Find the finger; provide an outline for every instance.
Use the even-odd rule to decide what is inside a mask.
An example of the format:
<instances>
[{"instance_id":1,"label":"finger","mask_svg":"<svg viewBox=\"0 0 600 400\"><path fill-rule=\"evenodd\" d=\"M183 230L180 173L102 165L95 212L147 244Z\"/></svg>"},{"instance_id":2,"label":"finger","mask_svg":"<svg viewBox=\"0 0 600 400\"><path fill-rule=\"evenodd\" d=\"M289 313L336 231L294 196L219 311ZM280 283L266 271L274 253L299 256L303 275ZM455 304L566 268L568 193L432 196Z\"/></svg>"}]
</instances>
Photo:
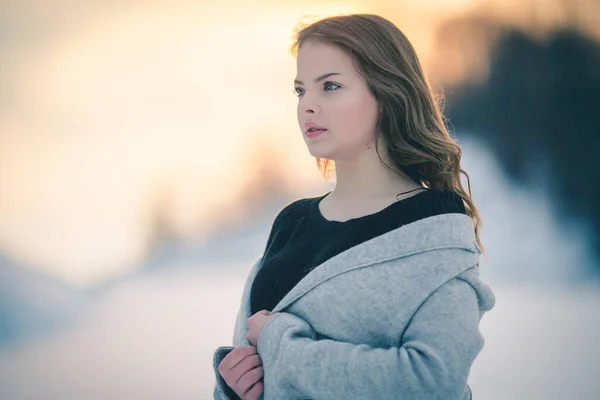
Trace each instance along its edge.
<instances>
[{"instance_id":1,"label":"finger","mask_svg":"<svg viewBox=\"0 0 600 400\"><path fill-rule=\"evenodd\" d=\"M252 355L257 354L256 348L252 346L241 346L234 349L228 354L224 357L218 368L220 372L230 370L233 368L247 357Z\"/></svg>"},{"instance_id":2,"label":"finger","mask_svg":"<svg viewBox=\"0 0 600 400\"><path fill-rule=\"evenodd\" d=\"M238 395L244 391L241 389L246 389L256 381L248 382L256 373L256 372L247 377L246 381L241 381L242 377L249 372L257 368L261 368L260 372L262 375L262 361L259 355L250 355L243 360L231 369L225 369L221 370L221 366L219 366L219 372L227 384L235 390Z\"/></svg>"},{"instance_id":3,"label":"finger","mask_svg":"<svg viewBox=\"0 0 600 400\"><path fill-rule=\"evenodd\" d=\"M229 370L231 369L245 358L253 354L256 354L256 349L251 346L245 346L243 347L239 347L234 349L225 356L221 362L219 366L219 371L224 370Z\"/></svg>"},{"instance_id":4,"label":"finger","mask_svg":"<svg viewBox=\"0 0 600 400\"><path fill-rule=\"evenodd\" d=\"M243 398L243 400L258 400L263 392L264 392L264 384L262 380L257 382L248 390Z\"/></svg>"},{"instance_id":5,"label":"finger","mask_svg":"<svg viewBox=\"0 0 600 400\"><path fill-rule=\"evenodd\" d=\"M236 385L240 384L242 378L250 371L262 366L262 361L259 355L254 355L248 357L241 362L235 367L231 371L231 375L237 377L236 381ZM249 383L253 384L255 381Z\"/></svg>"},{"instance_id":6,"label":"finger","mask_svg":"<svg viewBox=\"0 0 600 400\"><path fill-rule=\"evenodd\" d=\"M256 348L252 346L246 346L242 349L233 354L231 360L230 359L226 367L230 370L233 370L235 368L246 359L253 356L257 354Z\"/></svg>"},{"instance_id":7,"label":"finger","mask_svg":"<svg viewBox=\"0 0 600 400\"><path fill-rule=\"evenodd\" d=\"M257 350L256 347L252 346L240 346L235 348L232 352L235 352L241 356L246 356L250 355L257 354Z\"/></svg>"},{"instance_id":8,"label":"finger","mask_svg":"<svg viewBox=\"0 0 600 400\"><path fill-rule=\"evenodd\" d=\"M254 314L250 317L248 318L250 319L258 315L264 315L262 316L269 315L269 311L267 310L262 310L260 311L259 311Z\"/></svg>"},{"instance_id":9,"label":"finger","mask_svg":"<svg viewBox=\"0 0 600 400\"><path fill-rule=\"evenodd\" d=\"M254 369L245 373L241 378L239 382L236 386L241 393L246 394L252 389L255 384L263 379L264 375L264 371L262 367L258 367Z\"/></svg>"}]
</instances>

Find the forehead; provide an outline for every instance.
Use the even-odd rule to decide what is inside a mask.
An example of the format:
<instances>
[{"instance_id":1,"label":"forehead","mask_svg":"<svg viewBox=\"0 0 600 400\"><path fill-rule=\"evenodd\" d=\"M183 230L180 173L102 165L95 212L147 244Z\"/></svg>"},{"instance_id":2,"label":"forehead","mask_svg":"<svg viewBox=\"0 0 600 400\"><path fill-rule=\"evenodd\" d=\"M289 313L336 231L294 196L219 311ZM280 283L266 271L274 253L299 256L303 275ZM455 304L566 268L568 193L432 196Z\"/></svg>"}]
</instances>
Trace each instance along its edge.
<instances>
[{"instance_id":1,"label":"forehead","mask_svg":"<svg viewBox=\"0 0 600 400\"><path fill-rule=\"evenodd\" d=\"M349 74L354 71L352 59L347 53L338 47L332 44L314 41L307 41L299 49L297 57L297 64L298 74L307 74L304 78L329 72L337 72L345 74Z\"/></svg>"}]
</instances>

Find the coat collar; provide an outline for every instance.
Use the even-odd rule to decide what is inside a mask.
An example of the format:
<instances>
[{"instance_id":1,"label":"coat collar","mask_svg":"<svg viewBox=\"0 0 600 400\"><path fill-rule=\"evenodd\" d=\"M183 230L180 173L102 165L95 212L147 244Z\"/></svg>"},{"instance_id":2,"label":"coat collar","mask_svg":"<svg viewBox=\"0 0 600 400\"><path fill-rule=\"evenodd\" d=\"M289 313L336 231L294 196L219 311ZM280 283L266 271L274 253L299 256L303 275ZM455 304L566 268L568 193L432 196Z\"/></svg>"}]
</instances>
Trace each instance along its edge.
<instances>
[{"instance_id":1,"label":"coat collar","mask_svg":"<svg viewBox=\"0 0 600 400\"><path fill-rule=\"evenodd\" d=\"M481 251L476 241L472 219L464 214L443 214L422 219L403 226L355 246L335 256L316 267L301 280L275 307L272 312L280 311L320 284L337 275L356 269L432 250L455 248L481 254ZM261 266L259 262L257 269Z\"/></svg>"}]
</instances>

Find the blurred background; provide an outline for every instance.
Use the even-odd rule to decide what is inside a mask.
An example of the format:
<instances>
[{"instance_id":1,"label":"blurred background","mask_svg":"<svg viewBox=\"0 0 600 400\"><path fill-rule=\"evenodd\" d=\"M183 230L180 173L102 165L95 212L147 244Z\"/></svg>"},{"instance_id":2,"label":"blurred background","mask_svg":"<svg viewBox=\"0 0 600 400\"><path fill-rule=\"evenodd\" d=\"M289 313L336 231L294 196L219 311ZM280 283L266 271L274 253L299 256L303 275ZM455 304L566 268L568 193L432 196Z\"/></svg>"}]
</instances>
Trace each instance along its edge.
<instances>
[{"instance_id":1,"label":"blurred background","mask_svg":"<svg viewBox=\"0 0 600 400\"><path fill-rule=\"evenodd\" d=\"M481 274L497 295L497 307L481 320L486 346L474 364L469 381L476 399L600 399L600 131L596 120L600 105L600 2L596 0L489 1L485 0L343 1L209 1L93 0L80 1L0 0L0 399L209 399L214 381L211 356L216 347L230 344L241 292L252 261L262 253L274 216L288 201L329 191L304 145L296 119L295 60L288 52L297 23L315 17L352 13L377 13L395 22L414 44L436 92L444 98L444 110L464 152L464 169L470 174L472 193L483 215L482 239L489 255Z\"/></svg>"}]
</instances>

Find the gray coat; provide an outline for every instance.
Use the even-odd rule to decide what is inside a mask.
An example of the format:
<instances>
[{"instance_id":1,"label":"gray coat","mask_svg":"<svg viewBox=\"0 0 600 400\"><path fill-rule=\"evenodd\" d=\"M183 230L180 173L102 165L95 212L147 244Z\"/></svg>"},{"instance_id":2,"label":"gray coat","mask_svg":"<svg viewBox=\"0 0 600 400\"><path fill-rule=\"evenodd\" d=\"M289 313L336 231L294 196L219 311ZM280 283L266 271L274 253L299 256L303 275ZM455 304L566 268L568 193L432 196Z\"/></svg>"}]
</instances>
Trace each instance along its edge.
<instances>
[{"instance_id":1,"label":"gray coat","mask_svg":"<svg viewBox=\"0 0 600 400\"><path fill-rule=\"evenodd\" d=\"M324 262L303 278L271 311L281 313L267 323L256 345L264 367L264 400L313 399L319 400L342 399L414 400L421 399L469 399L471 394L467 381L472 363L485 344L479 326L481 317L494 306L495 298L491 288L480 280L478 264L481 252L476 242L471 218L463 214L443 214L416 221L357 245ZM235 328L233 346L218 347L213 360L216 377L214 399L228 399L223 388L226 384L216 369L222 359L236 346L250 346L246 336L250 311L250 288L261 264L259 259L254 264L247 279Z\"/></svg>"}]
</instances>

